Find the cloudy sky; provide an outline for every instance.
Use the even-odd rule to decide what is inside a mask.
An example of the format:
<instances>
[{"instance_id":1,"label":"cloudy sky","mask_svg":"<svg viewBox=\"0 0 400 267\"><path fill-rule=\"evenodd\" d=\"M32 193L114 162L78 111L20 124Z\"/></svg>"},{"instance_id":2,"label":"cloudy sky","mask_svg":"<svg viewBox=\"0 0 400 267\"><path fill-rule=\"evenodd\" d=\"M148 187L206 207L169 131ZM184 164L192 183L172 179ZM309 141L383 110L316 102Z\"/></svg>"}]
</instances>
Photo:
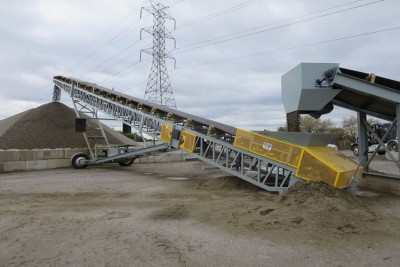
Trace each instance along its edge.
<instances>
[{"instance_id":1,"label":"cloudy sky","mask_svg":"<svg viewBox=\"0 0 400 267\"><path fill-rule=\"evenodd\" d=\"M339 63L343 67L375 74L400 81L400 55L398 47L400 42L400 0L360 0L296 0L223 0L217 1L201 0L165 0L160 2L169 7L169 11L176 20L177 28L174 32L171 20L166 22L176 40L176 50L172 41L167 41L167 46L176 59L178 68L173 69L173 61L169 61L170 77L177 105L180 110L242 128L274 130L285 123L285 113L280 94L281 76L301 62L328 62ZM145 12L140 20L140 7L149 5L149 1L139 0L2 0L0 7L0 58L1 100L0 120L51 101L53 87L51 78L56 75L70 76L98 84L139 98L143 97L151 64L151 55L143 55L143 61L139 62L140 50L152 47L152 39L144 31L142 41L139 37L141 28L152 26L152 16ZM342 117L354 114L338 108L328 116L340 125ZM71 106L71 101L64 92L62 102Z\"/></svg>"}]
</instances>

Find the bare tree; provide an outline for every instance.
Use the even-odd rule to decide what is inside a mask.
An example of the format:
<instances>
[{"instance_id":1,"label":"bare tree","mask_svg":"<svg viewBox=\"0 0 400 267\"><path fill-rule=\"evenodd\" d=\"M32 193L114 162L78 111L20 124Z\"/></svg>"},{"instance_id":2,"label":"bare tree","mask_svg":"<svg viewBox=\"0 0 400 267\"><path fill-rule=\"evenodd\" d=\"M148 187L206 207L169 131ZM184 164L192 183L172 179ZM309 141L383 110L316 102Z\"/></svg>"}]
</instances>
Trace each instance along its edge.
<instances>
[{"instance_id":1,"label":"bare tree","mask_svg":"<svg viewBox=\"0 0 400 267\"><path fill-rule=\"evenodd\" d=\"M308 115L304 115L306 116L301 116L300 121L300 128L301 132L312 133L326 133L330 132L330 129L334 126L333 122L329 119L315 119Z\"/></svg>"},{"instance_id":2,"label":"bare tree","mask_svg":"<svg viewBox=\"0 0 400 267\"><path fill-rule=\"evenodd\" d=\"M351 116L343 118L342 125L342 127L344 131L344 137L347 139L351 142L355 142L357 137L357 118L354 116Z\"/></svg>"}]
</instances>

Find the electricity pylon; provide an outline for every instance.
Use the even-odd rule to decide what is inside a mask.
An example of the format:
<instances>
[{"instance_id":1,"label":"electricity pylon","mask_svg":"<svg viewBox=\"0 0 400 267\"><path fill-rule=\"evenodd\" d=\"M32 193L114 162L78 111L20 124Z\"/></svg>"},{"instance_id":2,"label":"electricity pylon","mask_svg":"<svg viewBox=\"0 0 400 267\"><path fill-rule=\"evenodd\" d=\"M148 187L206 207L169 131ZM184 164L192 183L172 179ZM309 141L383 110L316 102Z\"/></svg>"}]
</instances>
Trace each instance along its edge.
<instances>
[{"instance_id":1,"label":"electricity pylon","mask_svg":"<svg viewBox=\"0 0 400 267\"><path fill-rule=\"evenodd\" d=\"M176 65L175 59L166 48L165 45L166 39L174 39L174 45L176 48L176 42L174 38L166 28L165 23L166 19L174 20L174 30L176 27L176 21L170 14L167 7L154 1L150 0L150 6L141 8L140 19L142 16L143 9L153 15L153 27L142 28L140 34L140 40L142 37L142 31L150 33L153 37L153 47L148 49L141 50L140 55L140 60L141 62L142 52L149 54L153 56L152 65L145 92L143 99L176 109L176 104L170 81L166 64L166 58L173 59Z\"/></svg>"}]
</instances>

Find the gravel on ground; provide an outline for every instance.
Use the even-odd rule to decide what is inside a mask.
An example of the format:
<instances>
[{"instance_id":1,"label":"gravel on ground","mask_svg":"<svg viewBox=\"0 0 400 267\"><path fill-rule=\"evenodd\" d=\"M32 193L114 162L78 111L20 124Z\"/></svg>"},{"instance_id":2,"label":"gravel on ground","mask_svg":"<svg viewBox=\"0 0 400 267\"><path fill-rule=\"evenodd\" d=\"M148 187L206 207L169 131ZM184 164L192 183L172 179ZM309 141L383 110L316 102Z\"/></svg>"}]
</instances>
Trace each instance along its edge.
<instances>
[{"instance_id":1,"label":"gravel on ground","mask_svg":"<svg viewBox=\"0 0 400 267\"><path fill-rule=\"evenodd\" d=\"M400 261L400 197L371 191L361 190L356 196L320 183L305 183L295 185L282 195L266 192L213 168L203 168L203 162L189 162L154 164L136 164L127 168L111 165L91 167L84 170L66 169L4 174L0 174L0 266L397 266Z\"/></svg>"}]
</instances>

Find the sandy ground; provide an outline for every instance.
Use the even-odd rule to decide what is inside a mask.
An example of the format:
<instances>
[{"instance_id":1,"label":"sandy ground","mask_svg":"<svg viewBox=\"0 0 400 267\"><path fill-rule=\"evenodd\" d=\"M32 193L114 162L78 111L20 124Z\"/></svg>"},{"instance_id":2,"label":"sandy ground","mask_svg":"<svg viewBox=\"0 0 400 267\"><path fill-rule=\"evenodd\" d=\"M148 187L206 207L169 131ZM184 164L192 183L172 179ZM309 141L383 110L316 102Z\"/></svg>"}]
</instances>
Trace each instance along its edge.
<instances>
[{"instance_id":1,"label":"sandy ground","mask_svg":"<svg viewBox=\"0 0 400 267\"><path fill-rule=\"evenodd\" d=\"M381 173L393 176L399 176L400 174L399 168L397 166L394 161L388 160L386 160L386 156L384 155L378 155L377 153L373 159L370 164L369 166L370 170L369 171L373 173ZM340 152L357 163L359 162L359 160L358 156L355 156L352 151L348 150L340 151ZM368 157L369 159L372 157L372 153L369 153Z\"/></svg>"},{"instance_id":2,"label":"sandy ground","mask_svg":"<svg viewBox=\"0 0 400 267\"><path fill-rule=\"evenodd\" d=\"M114 166L104 167L93 167L83 170L68 169L6 174L0 174L0 266L400 266L400 197L368 191L360 191L356 197L320 184L305 184L292 189L286 194L280 196L265 192L199 162L189 162L157 164L138 164L128 168Z\"/></svg>"}]
</instances>

